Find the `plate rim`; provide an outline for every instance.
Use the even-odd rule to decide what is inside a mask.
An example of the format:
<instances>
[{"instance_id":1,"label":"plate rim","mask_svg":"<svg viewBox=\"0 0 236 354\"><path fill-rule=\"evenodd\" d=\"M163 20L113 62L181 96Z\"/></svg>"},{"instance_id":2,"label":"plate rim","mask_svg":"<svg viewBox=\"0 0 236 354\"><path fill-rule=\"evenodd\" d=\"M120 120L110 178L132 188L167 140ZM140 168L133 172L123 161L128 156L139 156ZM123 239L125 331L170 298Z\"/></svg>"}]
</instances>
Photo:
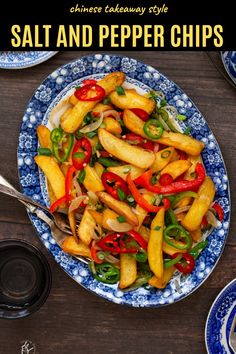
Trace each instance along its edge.
<instances>
[{"instance_id":1,"label":"plate rim","mask_svg":"<svg viewBox=\"0 0 236 354\"><path fill-rule=\"evenodd\" d=\"M236 77L233 77L230 71L229 72L228 64L227 66L226 61L224 57L224 53L227 52L227 53L231 51L222 51L220 53L221 55L221 59L224 66L225 70L228 75L228 76L233 82L234 83L236 84Z\"/></svg>"},{"instance_id":2,"label":"plate rim","mask_svg":"<svg viewBox=\"0 0 236 354\"><path fill-rule=\"evenodd\" d=\"M39 51L45 53L43 57L37 58L33 60L29 63L22 61L18 63L14 63L14 65L9 64L9 62L6 62L6 64L0 61L0 69L13 70L24 69L35 66L44 62L45 61L46 61L58 53L58 51ZM29 50L28 52L30 52Z\"/></svg>"},{"instance_id":3,"label":"plate rim","mask_svg":"<svg viewBox=\"0 0 236 354\"><path fill-rule=\"evenodd\" d=\"M140 305L140 304L136 306L132 304L124 302L119 303L114 301L113 298L108 298L101 294L96 293L95 291L87 287L83 284L78 282L72 275L57 262L52 252L48 248L47 250L56 262L66 273L68 275L81 286L88 291L101 298L107 301L120 305L128 306L134 308L157 308L171 305L182 300L191 295L205 282L212 273L217 265L224 251L225 247L228 237L230 228L231 212L232 208L231 199L231 194L229 180L228 178L227 183L227 194L229 205L228 219L227 221L229 225L226 232L224 242L222 245L222 249L209 273L205 277L203 281L186 294L170 303L158 304L154 304ZM107 55L111 57L128 58L126 59L134 60L139 63L147 67L151 67L154 71L158 73L165 79L174 84L174 86L187 96L188 100L191 102L193 106L197 111L203 117L204 121L214 138L221 158L221 161L228 177L228 174L226 166L220 147L216 138L213 132L209 126L207 121L202 113L198 107L187 93L174 81L164 74L157 68L153 66L131 56L118 54L114 53L90 53L69 61L59 66L45 77L40 83L33 93L26 105L24 113L25 114L27 107L28 109L29 104L34 96L37 89L47 79L48 79L53 72L71 65L79 60L82 60L91 57L95 58L95 56L101 55L102 57ZM40 235L31 219L30 214L28 214L32 224L35 228L40 241L44 244L41 239ZM20 180L20 172L19 165L17 164L19 180L20 188L23 190ZM22 128L23 121L22 120L19 130L19 135ZM18 138L17 156L19 152L19 140ZM140 79L136 78L134 79L142 83ZM111 70L107 71L104 71L107 75ZM97 73L99 72L88 75L95 75L102 72ZM79 78L82 79L83 75ZM151 90L151 88L147 83L147 87L148 85ZM52 103L52 100L48 106ZM126 74L129 76L129 73ZM61 93L59 92L57 95ZM64 90L65 88L61 89Z\"/></svg>"},{"instance_id":4,"label":"plate rim","mask_svg":"<svg viewBox=\"0 0 236 354\"><path fill-rule=\"evenodd\" d=\"M205 324L205 328L204 332L205 336L205 344L207 351L208 354L212 354L209 350L208 346L207 339L208 326L212 312L217 302L222 296L227 289L228 289L234 282L236 287L236 278L233 278L232 280L223 287L214 300L209 310Z\"/></svg>"}]
</instances>

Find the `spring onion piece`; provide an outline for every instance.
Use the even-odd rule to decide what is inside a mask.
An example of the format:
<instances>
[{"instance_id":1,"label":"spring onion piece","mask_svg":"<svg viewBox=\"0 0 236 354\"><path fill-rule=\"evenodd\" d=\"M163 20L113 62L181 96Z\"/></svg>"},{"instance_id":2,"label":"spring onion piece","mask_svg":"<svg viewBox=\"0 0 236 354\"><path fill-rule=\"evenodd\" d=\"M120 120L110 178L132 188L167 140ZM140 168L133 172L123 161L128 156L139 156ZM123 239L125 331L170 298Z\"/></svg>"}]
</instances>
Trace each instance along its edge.
<instances>
[{"instance_id":1,"label":"spring onion piece","mask_svg":"<svg viewBox=\"0 0 236 354\"><path fill-rule=\"evenodd\" d=\"M136 257L136 261L138 262L145 263L147 260L147 253L145 252L141 252L137 253L135 257Z\"/></svg>"},{"instance_id":2,"label":"spring onion piece","mask_svg":"<svg viewBox=\"0 0 236 354\"><path fill-rule=\"evenodd\" d=\"M77 177L79 183L83 183L86 175L86 171L83 169L81 170L80 171L78 175L78 179Z\"/></svg>"},{"instance_id":3,"label":"spring onion piece","mask_svg":"<svg viewBox=\"0 0 236 354\"><path fill-rule=\"evenodd\" d=\"M178 114L177 117L177 119L181 121L184 121L188 118L184 115Z\"/></svg>"},{"instance_id":4,"label":"spring onion piece","mask_svg":"<svg viewBox=\"0 0 236 354\"><path fill-rule=\"evenodd\" d=\"M52 155L52 151L48 148L43 148L39 147L38 150L38 154L40 155L51 156Z\"/></svg>"},{"instance_id":5,"label":"spring onion piece","mask_svg":"<svg viewBox=\"0 0 236 354\"><path fill-rule=\"evenodd\" d=\"M190 135L191 129L191 127L187 127L184 131L183 134L188 135Z\"/></svg>"},{"instance_id":6,"label":"spring onion piece","mask_svg":"<svg viewBox=\"0 0 236 354\"><path fill-rule=\"evenodd\" d=\"M176 225L178 224L178 221L177 220L174 212L173 209L169 208L166 212L166 213L169 218L171 222L171 224Z\"/></svg>"},{"instance_id":7,"label":"spring onion piece","mask_svg":"<svg viewBox=\"0 0 236 354\"><path fill-rule=\"evenodd\" d=\"M95 136L97 135L97 131L96 130L88 133L86 133L86 135L87 137L91 139Z\"/></svg>"},{"instance_id":8,"label":"spring onion piece","mask_svg":"<svg viewBox=\"0 0 236 354\"><path fill-rule=\"evenodd\" d=\"M104 98L102 103L105 105L111 104L109 103L111 102L109 97L108 96Z\"/></svg>"},{"instance_id":9,"label":"spring onion piece","mask_svg":"<svg viewBox=\"0 0 236 354\"><path fill-rule=\"evenodd\" d=\"M121 215L117 217L117 219L119 223L122 223L126 222L126 218L122 215Z\"/></svg>"},{"instance_id":10,"label":"spring onion piece","mask_svg":"<svg viewBox=\"0 0 236 354\"><path fill-rule=\"evenodd\" d=\"M117 191L118 196L121 201L125 200L126 196L126 195L122 189L120 188L118 188Z\"/></svg>"},{"instance_id":11,"label":"spring onion piece","mask_svg":"<svg viewBox=\"0 0 236 354\"><path fill-rule=\"evenodd\" d=\"M123 87L119 86L116 86L115 89L118 95L125 95L125 91L124 91Z\"/></svg>"},{"instance_id":12,"label":"spring onion piece","mask_svg":"<svg viewBox=\"0 0 236 354\"><path fill-rule=\"evenodd\" d=\"M104 157L100 157L98 160L99 163L106 167L111 167L120 165L119 164L119 162L109 158Z\"/></svg>"}]
</instances>

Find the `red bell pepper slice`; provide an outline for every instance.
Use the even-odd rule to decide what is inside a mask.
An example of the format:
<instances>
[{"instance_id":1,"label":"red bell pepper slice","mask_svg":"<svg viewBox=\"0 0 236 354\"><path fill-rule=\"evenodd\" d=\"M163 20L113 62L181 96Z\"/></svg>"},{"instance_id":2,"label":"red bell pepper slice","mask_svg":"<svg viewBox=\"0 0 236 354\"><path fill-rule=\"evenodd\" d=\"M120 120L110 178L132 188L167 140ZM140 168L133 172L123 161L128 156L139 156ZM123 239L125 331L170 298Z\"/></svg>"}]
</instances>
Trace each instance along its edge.
<instances>
[{"instance_id":1,"label":"red bell pepper slice","mask_svg":"<svg viewBox=\"0 0 236 354\"><path fill-rule=\"evenodd\" d=\"M193 257L188 253L182 253L182 257L181 261L175 264L175 266L178 270L184 274L187 274L192 272L194 268L195 265L195 261ZM179 254L180 253L176 253L172 255L172 259L176 258Z\"/></svg>"},{"instance_id":2,"label":"red bell pepper slice","mask_svg":"<svg viewBox=\"0 0 236 354\"><path fill-rule=\"evenodd\" d=\"M178 150L177 149L178 156L179 154L179 159L182 160L187 160L187 155L184 151Z\"/></svg>"},{"instance_id":3,"label":"red bell pepper slice","mask_svg":"<svg viewBox=\"0 0 236 354\"><path fill-rule=\"evenodd\" d=\"M80 170L84 168L89 161L92 154L92 148L91 144L87 138L86 137L82 137L84 138L79 139L74 146L72 153L72 158L73 166L76 168L74 169Z\"/></svg>"},{"instance_id":4,"label":"red bell pepper slice","mask_svg":"<svg viewBox=\"0 0 236 354\"><path fill-rule=\"evenodd\" d=\"M106 93L104 89L102 87L95 83L89 83L77 89L74 94L76 98L82 101L97 101L101 100L105 97Z\"/></svg>"},{"instance_id":5,"label":"red bell pepper slice","mask_svg":"<svg viewBox=\"0 0 236 354\"><path fill-rule=\"evenodd\" d=\"M160 209L162 207L158 206L155 206L149 203L144 198L139 192L135 185L136 184L132 181L130 173L129 172L126 179L130 190L137 204L138 204L145 210L149 212L152 212L157 213Z\"/></svg>"},{"instance_id":6,"label":"red bell pepper slice","mask_svg":"<svg viewBox=\"0 0 236 354\"><path fill-rule=\"evenodd\" d=\"M111 157L109 152L108 152L104 150L100 151L99 152L99 153L101 157Z\"/></svg>"},{"instance_id":7,"label":"red bell pepper slice","mask_svg":"<svg viewBox=\"0 0 236 354\"><path fill-rule=\"evenodd\" d=\"M137 115L140 119L146 122L149 118L149 114L144 110L139 108L132 108L134 109L130 109L133 113Z\"/></svg>"},{"instance_id":8,"label":"red bell pepper slice","mask_svg":"<svg viewBox=\"0 0 236 354\"><path fill-rule=\"evenodd\" d=\"M71 194L73 187L73 175L76 171L75 167L71 165L67 171L67 172L65 180L65 187L66 195L65 193L67 203L69 203L71 199Z\"/></svg>"},{"instance_id":9,"label":"red bell pepper slice","mask_svg":"<svg viewBox=\"0 0 236 354\"><path fill-rule=\"evenodd\" d=\"M139 251L139 247L134 245L129 246L129 242L131 245L133 240L135 240L138 244L139 246L145 250L147 249L147 243L139 233L133 230L126 232L116 233L110 234L98 241L97 244L99 247L105 251L109 251L109 252L117 254L126 253L136 253Z\"/></svg>"},{"instance_id":10,"label":"red bell pepper slice","mask_svg":"<svg viewBox=\"0 0 236 354\"><path fill-rule=\"evenodd\" d=\"M172 176L170 174L166 173L165 173L161 175L160 178L159 183L160 181L161 186L165 186L170 185L174 181Z\"/></svg>"},{"instance_id":11,"label":"red bell pepper slice","mask_svg":"<svg viewBox=\"0 0 236 354\"><path fill-rule=\"evenodd\" d=\"M147 245L148 245L146 241L144 239L139 233L134 230L131 230L125 233L129 235L130 236L132 236L135 241L140 245L143 250L147 250Z\"/></svg>"},{"instance_id":12,"label":"red bell pepper slice","mask_svg":"<svg viewBox=\"0 0 236 354\"><path fill-rule=\"evenodd\" d=\"M135 179L134 182L142 186L148 190L159 194L168 194L179 193L185 191L193 190L197 190L203 182L205 178L206 175L205 170L203 164L197 162L196 169L197 176L195 180L188 180L176 181L166 186L154 185L151 184L152 170L148 170L142 175Z\"/></svg>"},{"instance_id":13,"label":"red bell pepper slice","mask_svg":"<svg viewBox=\"0 0 236 354\"><path fill-rule=\"evenodd\" d=\"M206 216L204 215L202 219L202 220L201 224L202 228L206 228L208 226L208 222Z\"/></svg>"},{"instance_id":14,"label":"red bell pepper slice","mask_svg":"<svg viewBox=\"0 0 236 354\"><path fill-rule=\"evenodd\" d=\"M220 221L223 221L224 217L224 212L221 206L216 202L215 202L212 207L216 212L217 215Z\"/></svg>"},{"instance_id":15,"label":"red bell pepper slice","mask_svg":"<svg viewBox=\"0 0 236 354\"><path fill-rule=\"evenodd\" d=\"M119 176L112 172L104 172L101 177L102 182L104 187L109 194L114 198L118 200L124 200L129 193L129 190L127 185L125 181Z\"/></svg>"},{"instance_id":16,"label":"red bell pepper slice","mask_svg":"<svg viewBox=\"0 0 236 354\"><path fill-rule=\"evenodd\" d=\"M153 142L149 140L145 139L142 137L134 133L130 133L126 134L126 140L133 142L136 145L148 150L154 151L154 146L155 146Z\"/></svg>"},{"instance_id":17,"label":"red bell pepper slice","mask_svg":"<svg viewBox=\"0 0 236 354\"><path fill-rule=\"evenodd\" d=\"M50 207L50 212L53 213L54 213L57 208L61 206L61 205L67 201L66 196L66 195L56 200Z\"/></svg>"}]
</instances>

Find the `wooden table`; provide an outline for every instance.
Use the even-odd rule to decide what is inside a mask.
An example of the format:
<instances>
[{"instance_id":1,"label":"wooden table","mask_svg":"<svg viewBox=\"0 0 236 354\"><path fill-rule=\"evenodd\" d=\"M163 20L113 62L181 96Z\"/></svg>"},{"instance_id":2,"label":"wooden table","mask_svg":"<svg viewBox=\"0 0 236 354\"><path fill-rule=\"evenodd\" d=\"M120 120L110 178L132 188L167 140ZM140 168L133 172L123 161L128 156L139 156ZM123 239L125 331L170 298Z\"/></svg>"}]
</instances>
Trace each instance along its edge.
<instances>
[{"instance_id":1,"label":"wooden table","mask_svg":"<svg viewBox=\"0 0 236 354\"><path fill-rule=\"evenodd\" d=\"M159 309L138 309L125 307L110 303L92 294L79 286L63 272L39 241L23 206L10 198L0 195L0 239L9 238L16 238L28 240L41 249L49 261L53 275L52 289L48 300L40 310L28 318L14 321L0 320L0 352L6 354L20 353L22 343L26 338L34 343L38 354L57 354L80 353L90 354L109 353L119 353L198 354L205 353L204 334L205 323L210 306L219 292L236 275L236 243L235 239L236 225L236 209L234 203L236 192L232 189L232 213L230 233L223 255L216 268L209 278L195 293L178 303ZM214 67L205 52L124 52L122 53L156 67L183 88L196 104L207 120L221 147L226 164L232 188L236 184L235 165L236 146L235 142L236 134L236 92ZM29 99L44 78L59 66L88 53L79 52L61 52L46 62L26 70L0 70L0 137L1 141L0 156L0 173L7 177L11 183L18 187L18 180L16 154L19 130L23 114Z\"/></svg>"}]
</instances>

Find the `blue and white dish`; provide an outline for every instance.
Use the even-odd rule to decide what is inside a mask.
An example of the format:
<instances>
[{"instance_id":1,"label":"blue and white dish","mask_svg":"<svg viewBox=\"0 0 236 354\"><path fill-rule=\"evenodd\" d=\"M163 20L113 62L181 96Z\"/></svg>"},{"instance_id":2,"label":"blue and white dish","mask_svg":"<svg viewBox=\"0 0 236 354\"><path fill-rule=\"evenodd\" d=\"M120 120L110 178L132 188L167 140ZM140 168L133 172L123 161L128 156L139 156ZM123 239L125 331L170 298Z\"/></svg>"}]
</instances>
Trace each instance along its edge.
<instances>
[{"instance_id":1,"label":"blue and white dish","mask_svg":"<svg viewBox=\"0 0 236 354\"><path fill-rule=\"evenodd\" d=\"M48 124L49 116L53 109L63 97L69 94L74 87L80 85L84 79L91 78L98 79L111 72L122 71L126 74L128 86L134 86L139 90L161 90L165 95L168 103L176 107L179 113L187 116L187 120L180 123L182 129L192 126L192 135L205 143L206 147L203 153L203 159L207 172L214 182L217 190L216 199L224 210L225 216L220 226L212 232L208 238L209 242L208 246L197 260L195 269L189 276L175 275L164 290L155 289L149 286L128 292L123 292L115 285L104 284L94 279L87 266L68 254L64 253L51 236L48 226L35 216L30 214L30 219L37 230L41 240L57 262L74 280L87 289L104 298L118 304L124 304L136 307L158 307L170 304L185 298L200 286L211 273L218 261L223 251L229 229L230 207L230 200L228 180L224 162L218 145L214 136L200 112L191 100L175 83L168 79L157 70L150 66L131 58L114 55L107 55L97 54L83 57L59 68L46 78L36 91L30 101L24 115L19 137L18 154L18 163L20 183L25 194L42 203L48 204L48 199L45 178L34 162L34 157L37 153L38 144L36 129L39 124Z\"/></svg>"},{"instance_id":2,"label":"blue and white dish","mask_svg":"<svg viewBox=\"0 0 236 354\"><path fill-rule=\"evenodd\" d=\"M222 53L221 51L221 56L225 69L230 77L235 84L236 82L236 51L223 51Z\"/></svg>"},{"instance_id":3,"label":"blue and white dish","mask_svg":"<svg viewBox=\"0 0 236 354\"><path fill-rule=\"evenodd\" d=\"M234 317L236 313L236 279L234 279L222 290L215 300L209 312L206 324L205 333L205 340L208 354L234 354L233 350L230 348L229 341L230 330L233 322Z\"/></svg>"},{"instance_id":4,"label":"blue and white dish","mask_svg":"<svg viewBox=\"0 0 236 354\"><path fill-rule=\"evenodd\" d=\"M58 52L54 51L18 51L20 52L12 51L0 51L0 68L5 69L21 69L26 68L37 65L47 60L53 56Z\"/></svg>"}]
</instances>

